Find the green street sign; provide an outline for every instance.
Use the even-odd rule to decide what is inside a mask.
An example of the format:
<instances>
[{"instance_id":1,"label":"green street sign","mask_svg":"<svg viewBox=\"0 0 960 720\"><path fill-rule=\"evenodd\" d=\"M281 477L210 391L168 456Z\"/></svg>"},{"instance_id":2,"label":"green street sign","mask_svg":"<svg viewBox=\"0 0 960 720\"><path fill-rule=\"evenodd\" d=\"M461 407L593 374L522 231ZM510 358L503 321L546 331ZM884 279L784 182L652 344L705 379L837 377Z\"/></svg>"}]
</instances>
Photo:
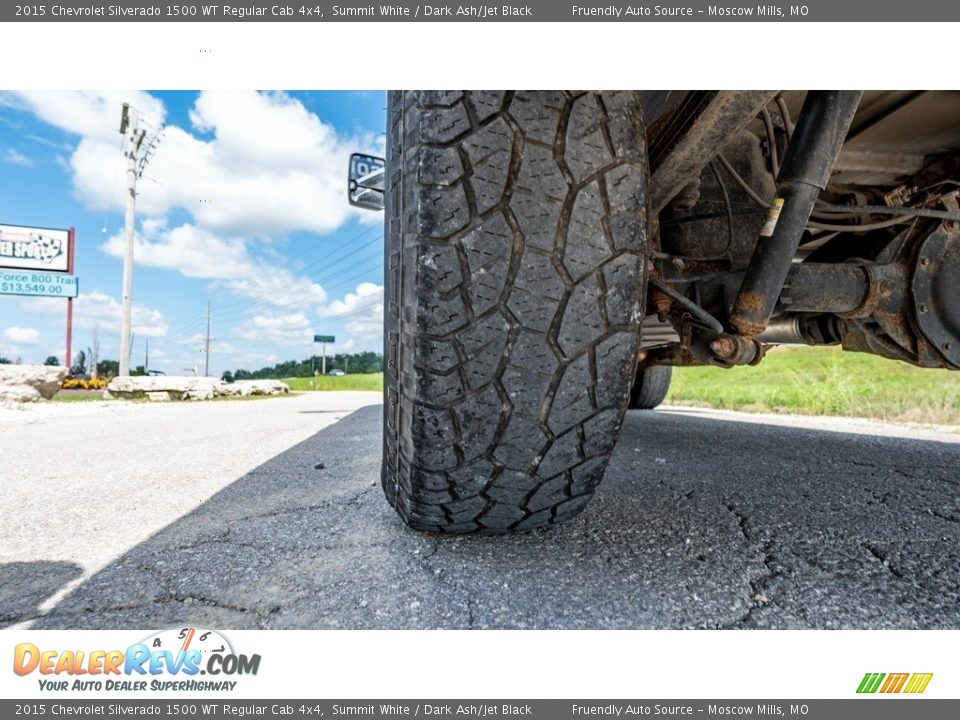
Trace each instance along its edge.
<instances>
[{"instance_id":1,"label":"green street sign","mask_svg":"<svg viewBox=\"0 0 960 720\"><path fill-rule=\"evenodd\" d=\"M331 343L335 342L335 337L331 335L314 335L314 343Z\"/></svg>"}]
</instances>

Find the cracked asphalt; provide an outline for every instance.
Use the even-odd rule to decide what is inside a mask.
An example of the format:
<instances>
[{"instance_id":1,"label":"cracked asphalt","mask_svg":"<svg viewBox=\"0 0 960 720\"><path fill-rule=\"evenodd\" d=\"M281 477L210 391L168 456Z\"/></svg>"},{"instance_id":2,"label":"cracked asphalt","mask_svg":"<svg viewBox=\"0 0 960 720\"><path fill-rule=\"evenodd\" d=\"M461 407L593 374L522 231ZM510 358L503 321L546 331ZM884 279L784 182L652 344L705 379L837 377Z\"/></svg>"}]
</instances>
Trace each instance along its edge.
<instances>
[{"instance_id":1,"label":"cracked asphalt","mask_svg":"<svg viewBox=\"0 0 960 720\"><path fill-rule=\"evenodd\" d=\"M28 588L29 592L0 592L0 618L34 628L158 628L186 622L223 628L960 628L960 435L848 421L756 416L679 408L628 414L616 452L596 497L583 514L563 527L510 536L440 537L408 531L384 501L379 485L381 406L372 405L348 414L247 472L77 582L70 563L32 548L30 560L0 564L0 586ZM53 604L41 600L69 581L75 584ZM66 508L46 507L52 524L67 518Z\"/></svg>"}]
</instances>

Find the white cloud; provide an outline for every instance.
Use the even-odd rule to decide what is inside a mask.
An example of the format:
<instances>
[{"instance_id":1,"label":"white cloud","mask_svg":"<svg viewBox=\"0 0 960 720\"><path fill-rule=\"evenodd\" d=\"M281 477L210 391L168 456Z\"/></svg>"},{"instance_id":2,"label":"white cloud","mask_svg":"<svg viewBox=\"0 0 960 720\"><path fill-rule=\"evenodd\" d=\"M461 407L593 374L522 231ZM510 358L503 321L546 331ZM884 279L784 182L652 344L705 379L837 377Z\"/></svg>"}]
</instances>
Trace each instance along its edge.
<instances>
[{"instance_id":1,"label":"white cloud","mask_svg":"<svg viewBox=\"0 0 960 720\"><path fill-rule=\"evenodd\" d=\"M238 339L284 345L303 345L312 343L313 334L310 321L306 315L300 312L281 315L258 315L234 328L232 336Z\"/></svg>"},{"instance_id":2,"label":"white cloud","mask_svg":"<svg viewBox=\"0 0 960 720\"><path fill-rule=\"evenodd\" d=\"M252 256L249 249L250 242L242 238L223 238L188 223L169 230L162 220L146 220L135 237L134 257L136 265L175 270L187 277L218 280L222 286L239 295L280 307L291 307L324 303L327 299L327 293L320 284L267 261ZM122 258L125 251L125 240L119 232L101 244L100 250L113 257Z\"/></svg>"},{"instance_id":3,"label":"white cloud","mask_svg":"<svg viewBox=\"0 0 960 720\"><path fill-rule=\"evenodd\" d=\"M362 312L367 312L370 307L379 302L382 310L383 286L368 282L364 282L359 284L354 292L346 294L343 299L334 301L327 306L318 310L318 314L322 317L341 317L350 316Z\"/></svg>"},{"instance_id":4,"label":"white cloud","mask_svg":"<svg viewBox=\"0 0 960 720\"><path fill-rule=\"evenodd\" d=\"M383 152L382 141L375 132L345 137L290 96L278 92L208 91L201 93L189 115L194 128L168 126L138 188L138 212L156 218L178 208L190 213L198 226L225 235L276 236L299 230L331 232L352 217L369 218L347 204L345 174L350 151ZM120 104L124 98L153 118L155 128L166 113L160 101L144 93L27 93L0 97L0 101L28 108L47 122L82 136L70 160L76 195L91 209L120 211L123 206L123 167L118 130ZM190 130L214 135L210 140Z\"/></svg>"},{"instance_id":5,"label":"white cloud","mask_svg":"<svg viewBox=\"0 0 960 720\"><path fill-rule=\"evenodd\" d=\"M32 159L22 154L13 148L7 148L4 152L3 157L3 161L7 163L23 167L31 167L35 164Z\"/></svg>"},{"instance_id":6,"label":"white cloud","mask_svg":"<svg viewBox=\"0 0 960 720\"><path fill-rule=\"evenodd\" d=\"M383 285L366 282L358 285L355 292L346 294L343 299L335 301L320 309L317 314L324 318L340 318L345 320L344 329L352 337L338 347L343 350L350 350L356 347L362 349L379 349L382 340L383 318Z\"/></svg>"},{"instance_id":7,"label":"white cloud","mask_svg":"<svg viewBox=\"0 0 960 720\"><path fill-rule=\"evenodd\" d=\"M149 127L158 128L164 120L165 109L161 101L145 92L135 91L22 91L0 93L0 105L30 111L46 123L80 136L109 142L117 151L114 155L119 156L119 129L122 105L126 102L141 112L144 121Z\"/></svg>"},{"instance_id":8,"label":"white cloud","mask_svg":"<svg viewBox=\"0 0 960 720\"><path fill-rule=\"evenodd\" d=\"M254 270L254 264L247 252L245 242L238 238L222 238L187 223L169 230L163 220L145 220L134 241L134 257L137 265L176 270L187 277L210 279L233 279L245 277ZM125 236L120 232L110 237L100 245L99 249L111 256L123 259L125 251Z\"/></svg>"},{"instance_id":9,"label":"white cloud","mask_svg":"<svg viewBox=\"0 0 960 720\"><path fill-rule=\"evenodd\" d=\"M36 328L28 327L11 326L5 329L4 335L6 339L15 344L24 344L28 345L35 344L39 339L39 332ZM62 311L62 301L60 304Z\"/></svg>"},{"instance_id":10,"label":"white cloud","mask_svg":"<svg viewBox=\"0 0 960 720\"><path fill-rule=\"evenodd\" d=\"M111 296L99 291L93 291L88 293L80 293L74 303L74 326L78 329L93 329L98 325L103 333L120 334L122 304ZM162 312L134 301L132 308L131 319L132 330L138 337L162 337L167 334L168 324ZM49 315L62 315L64 311L63 300L59 298L34 298L23 301L22 306L25 311Z\"/></svg>"}]
</instances>

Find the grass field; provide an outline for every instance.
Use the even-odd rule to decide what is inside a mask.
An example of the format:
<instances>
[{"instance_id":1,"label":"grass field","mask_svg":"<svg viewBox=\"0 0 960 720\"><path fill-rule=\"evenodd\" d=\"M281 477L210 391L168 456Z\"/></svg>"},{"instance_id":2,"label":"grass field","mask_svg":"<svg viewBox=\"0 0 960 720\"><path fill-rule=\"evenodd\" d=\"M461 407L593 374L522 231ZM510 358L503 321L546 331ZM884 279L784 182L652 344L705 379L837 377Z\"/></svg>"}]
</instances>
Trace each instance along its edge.
<instances>
[{"instance_id":1,"label":"grass field","mask_svg":"<svg viewBox=\"0 0 960 720\"><path fill-rule=\"evenodd\" d=\"M322 375L315 378L288 378L283 380L294 391L328 391L337 390L344 391L348 390L359 391L382 391L383 383L383 373L372 373L370 374L348 374L340 377L326 376Z\"/></svg>"},{"instance_id":2,"label":"grass field","mask_svg":"<svg viewBox=\"0 0 960 720\"><path fill-rule=\"evenodd\" d=\"M62 403L94 402L102 402L104 399L101 391L67 391L61 390L52 399L53 402Z\"/></svg>"},{"instance_id":3,"label":"grass field","mask_svg":"<svg viewBox=\"0 0 960 720\"><path fill-rule=\"evenodd\" d=\"M759 366L725 369L711 367L675 368L667 403L746 411L860 417L906 422L960 425L960 372L920 369L901 363L861 353L846 353L837 348L779 348L770 352ZM290 378L283 380L295 391L326 391L337 390L382 391L383 374L350 374L340 377ZM100 393L60 393L54 402L80 402L102 400Z\"/></svg>"},{"instance_id":4,"label":"grass field","mask_svg":"<svg viewBox=\"0 0 960 720\"><path fill-rule=\"evenodd\" d=\"M666 402L756 412L776 412L818 415L836 415L922 423L960 424L960 372L922 369L871 355L844 352L838 348L780 348L770 352L758 366L727 369L709 367L675 368L670 391Z\"/></svg>"}]
</instances>

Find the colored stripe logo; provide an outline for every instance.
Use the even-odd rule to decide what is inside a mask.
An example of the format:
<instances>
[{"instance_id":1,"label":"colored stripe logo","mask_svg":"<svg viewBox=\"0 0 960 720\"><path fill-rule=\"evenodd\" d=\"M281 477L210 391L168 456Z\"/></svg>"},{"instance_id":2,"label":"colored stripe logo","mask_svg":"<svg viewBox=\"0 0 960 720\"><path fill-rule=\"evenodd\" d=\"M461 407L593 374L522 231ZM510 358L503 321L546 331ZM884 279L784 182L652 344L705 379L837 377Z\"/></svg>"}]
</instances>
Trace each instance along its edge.
<instances>
[{"instance_id":1,"label":"colored stripe logo","mask_svg":"<svg viewBox=\"0 0 960 720\"><path fill-rule=\"evenodd\" d=\"M919 694L924 692L933 676L933 673L871 673L867 672L864 676L856 691L859 694L872 694L876 693L887 694L903 693L908 694Z\"/></svg>"}]
</instances>

